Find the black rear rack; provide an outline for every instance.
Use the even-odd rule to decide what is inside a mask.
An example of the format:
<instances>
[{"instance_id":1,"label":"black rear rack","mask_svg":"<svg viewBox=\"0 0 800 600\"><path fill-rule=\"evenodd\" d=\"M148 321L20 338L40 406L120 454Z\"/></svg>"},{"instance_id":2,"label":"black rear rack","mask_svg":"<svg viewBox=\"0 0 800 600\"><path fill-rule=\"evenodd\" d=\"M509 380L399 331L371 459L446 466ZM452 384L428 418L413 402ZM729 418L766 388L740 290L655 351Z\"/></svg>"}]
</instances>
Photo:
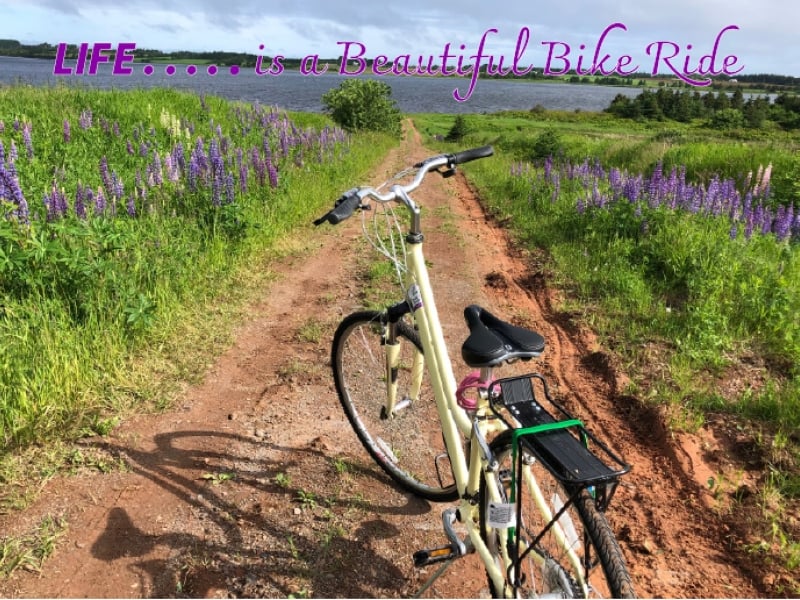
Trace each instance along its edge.
<instances>
[{"instance_id":1,"label":"black rear rack","mask_svg":"<svg viewBox=\"0 0 800 600\"><path fill-rule=\"evenodd\" d=\"M489 395L492 411L511 429L515 450L521 446L533 454L566 488L577 489L595 486L605 490L606 484L613 483L630 470L630 466L620 458L586 429L581 421L576 419L550 397L546 381L540 374L534 373L517 377L501 379L493 382L489 389ZM536 398L533 380L540 380L546 400L564 417L559 421L549 413ZM501 412L504 407L520 426L511 425ZM602 510L610 500L610 495L606 498L598 498ZM610 485L612 492L616 485Z\"/></svg>"}]
</instances>

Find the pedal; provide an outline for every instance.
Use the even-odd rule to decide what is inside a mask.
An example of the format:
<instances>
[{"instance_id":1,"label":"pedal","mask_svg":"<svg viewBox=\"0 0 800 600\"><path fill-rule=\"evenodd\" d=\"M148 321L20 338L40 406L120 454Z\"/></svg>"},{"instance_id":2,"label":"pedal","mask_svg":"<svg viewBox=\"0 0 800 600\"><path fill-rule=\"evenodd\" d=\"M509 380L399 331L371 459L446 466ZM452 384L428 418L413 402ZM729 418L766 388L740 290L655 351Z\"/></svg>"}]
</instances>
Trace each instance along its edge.
<instances>
[{"instance_id":1,"label":"pedal","mask_svg":"<svg viewBox=\"0 0 800 600\"><path fill-rule=\"evenodd\" d=\"M444 546L432 549L426 549L415 552L413 556L414 564L417 568L431 564L461 557L474 550L469 539L461 540L455 530L454 526L457 519L457 509L451 508L442 512L442 519L444 531L451 543Z\"/></svg>"},{"instance_id":2,"label":"pedal","mask_svg":"<svg viewBox=\"0 0 800 600\"><path fill-rule=\"evenodd\" d=\"M420 568L432 564L448 560L454 559L459 557L458 552L454 549L452 545L448 545L437 548L421 550L414 553L413 558L415 568Z\"/></svg>"}]
</instances>

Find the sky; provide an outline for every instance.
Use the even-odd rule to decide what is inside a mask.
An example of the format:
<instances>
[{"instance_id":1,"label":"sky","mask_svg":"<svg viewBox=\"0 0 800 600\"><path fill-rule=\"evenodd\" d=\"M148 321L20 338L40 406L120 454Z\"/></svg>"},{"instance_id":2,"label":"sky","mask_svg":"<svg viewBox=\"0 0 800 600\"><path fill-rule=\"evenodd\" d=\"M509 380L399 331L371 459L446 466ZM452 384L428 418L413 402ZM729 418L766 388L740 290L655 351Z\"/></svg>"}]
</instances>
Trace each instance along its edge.
<instances>
[{"instance_id":1,"label":"sky","mask_svg":"<svg viewBox=\"0 0 800 600\"><path fill-rule=\"evenodd\" d=\"M203 51L221 50L301 58L315 54L323 58L337 58L347 51L350 57L372 58L383 54L390 59L402 55L439 57L448 47L454 63L462 55L466 65L484 38L483 54L504 58L509 67L517 50L519 67L549 68L552 74L566 67L600 68L620 74L634 67L643 72L658 72L698 78L710 70L744 74L773 73L800 77L800 0L595 0L591 2L518 0L466 0L435 3L428 0L379 1L311 0L173 0L130 0L114 5L104 0L0 0L0 37L30 43L134 42L138 48ZM592 60L604 31L613 25L597 52L598 62Z\"/></svg>"}]
</instances>

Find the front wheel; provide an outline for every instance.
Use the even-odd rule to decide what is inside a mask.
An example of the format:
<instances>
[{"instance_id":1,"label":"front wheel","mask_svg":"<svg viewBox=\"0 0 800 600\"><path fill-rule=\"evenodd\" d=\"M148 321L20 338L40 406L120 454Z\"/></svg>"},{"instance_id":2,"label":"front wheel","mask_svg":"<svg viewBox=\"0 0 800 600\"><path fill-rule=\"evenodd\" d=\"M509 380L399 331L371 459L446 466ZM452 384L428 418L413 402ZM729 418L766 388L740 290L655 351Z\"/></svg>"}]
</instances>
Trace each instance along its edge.
<instances>
[{"instance_id":1,"label":"front wheel","mask_svg":"<svg viewBox=\"0 0 800 600\"><path fill-rule=\"evenodd\" d=\"M522 506L520 523L510 523L510 500L512 479L516 473L512 452L511 431L505 431L493 441L490 448L499 465L499 470L485 473L488 482L482 478L479 497L479 512L481 535L507 580L501 589L490 577L489 584L493 597L536 597L581 598L596 597L635 598L635 592L620 548L604 514L597 509L594 499L586 489L582 490L575 500L536 542L537 537L573 495L531 454L523 450L522 484L515 487ZM513 560L516 544L511 543L518 529L521 539L520 560Z\"/></svg>"},{"instance_id":2,"label":"front wheel","mask_svg":"<svg viewBox=\"0 0 800 600\"><path fill-rule=\"evenodd\" d=\"M458 498L449 460L446 453L433 393L424 371L421 343L416 332L402 321L397 324L397 341L401 345L390 376L397 384L396 404L389 415L387 411L387 353L384 344L385 324L381 321L382 313L375 311L362 311L347 316L340 324L334 336L332 351L332 365L336 389L343 408L360 441L380 467L406 490L431 501L452 501Z\"/></svg>"}]
</instances>

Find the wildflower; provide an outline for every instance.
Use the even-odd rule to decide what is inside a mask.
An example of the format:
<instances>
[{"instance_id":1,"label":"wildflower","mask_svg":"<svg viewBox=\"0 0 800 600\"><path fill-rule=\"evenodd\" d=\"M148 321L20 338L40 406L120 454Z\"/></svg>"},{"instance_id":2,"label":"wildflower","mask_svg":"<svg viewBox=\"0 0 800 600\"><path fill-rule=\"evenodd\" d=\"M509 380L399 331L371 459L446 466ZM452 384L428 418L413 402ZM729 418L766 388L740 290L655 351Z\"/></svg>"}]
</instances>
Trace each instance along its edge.
<instances>
[{"instance_id":1,"label":"wildflower","mask_svg":"<svg viewBox=\"0 0 800 600\"><path fill-rule=\"evenodd\" d=\"M221 177L217 177L215 173L212 180L212 205L218 208L221 204L221 188L222 184Z\"/></svg>"},{"instance_id":2,"label":"wildflower","mask_svg":"<svg viewBox=\"0 0 800 600\"><path fill-rule=\"evenodd\" d=\"M112 195L115 200L121 200L123 195L123 191L124 186L122 180L118 176L115 171L111 173L112 191Z\"/></svg>"},{"instance_id":3,"label":"wildflower","mask_svg":"<svg viewBox=\"0 0 800 600\"><path fill-rule=\"evenodd\" d=\"M99 216L104 214L106 210L107 206L106 198L102 187L98 187L97 194L94 199L95 211L95 215Z\"/></svg>"},{"instance_id":4,"label":"wildflower","mask_svg":"<svg viewBox=\"0 0 800 600\"><path fill-rule=\"evenodd\" d=\"M9 160L11 164L15 163L18 158L18 150L14 140L11 140L9 155Z\"/></svg>"},{"instance_id":5,"label":"wildflower","mask_svg":"<svg viewBox=\"0 0 800 600\"><path fill-rule=\"evenodd\" d=\"M152 171L153 180L155 185L161 185L163 181L162 164L157 150L154 153L152 165Z\"/></svg>"},{"instance_id":6,"label":"wildflower","mask_svg":"<svg viewBox=\"0 0 800 600\"><path fill-rule=\"evenodd\" d=\"M172 153L173 157L173 164L181 171L185 171L186 167L186 164L183 145L179 141L174 148Z\"/></svg>"},{"instance_id":7,"label":"wildflower","mask_svg":"<svg viewBox=\"0 0 800 600\"><path fill-rule=\"evenodd\" d=\"M277 169L269 157L266 157L266 165L271 188L278 188L278 171Z\"/></svg>"},{"instance_id":8,"label":"wildflower","mask_svg":"<svg viewBox=\"0 0 800 600\"><path fill-rule=\"evenodd\" d=\"M92 113L91 109L87 109L82 111L79 119L79 124L81 128L85 130L91 128L92 124Z\"/></svg>"},{"instance_id":9,"label":"wildflower","mask_svg":"<svg viewBox=\"0 0 800 600\"><path fill-rule=\"evenodd\" d=\"M188 184L190 191L195 191L197 186L197 181L200 176L200 169L197 158L196 154L193 152L190 161L188 173Z\"/></svg>"},{"instance_id":10,"label":"wildflower","mask_svg":"<svg viewBox=\"0 0 800 600\"><path fill-rule=\"evenodd\" d=\"M111 176L109 172L107 160L105 155L100 158L99 166L102 183L105 190L108 195L113 195L113 184Z\"/></svg>"},{"instance_id":11,"label":"wildflower","mask_svg":"<svg viewBox=\"0 0 800 600\"><path fill-rule=\"evenodd\" d=\"M75 208L75 213L78 218L82 219L86 219L85 192L83 187L79 182L76 191Z\"/></svg>"},{"instance_id":12,"label":"wildflower","mask_svg":"<svg viewBox=\"0 0 800 600\"><path fill-rule=\"evenodd\" d=\"M266 174L264 161L262 161L257 147L253 147L251 151L251 161L252 165L255 170L259 186L264 186Z\"/></svg>"},{"instance_id":13,"label":"wildflower","mask_svg":"<svg viewBox=\"0 0 800 600\"><path fill-rule=\"evenodd\" d=\"M126 204L126 211L128 216L132 218L136 216L135 202L133 193L129 192L128 197Z\"/></svg>"},{"instance_id":14,"label":"wildflower","mask_svg":"<svg viewBox=\"0 0 800 600\"><path fill-rule=\"evenodd\" d=\"M225 182L226 186L226 204L233 204L235 197L235 186L234 179L232 174L227 174Z\"/></svg>"},{"instance_id":15,"label":"wildflower","mask_svg":"<svg viewBox=\"0 0 800 600\"><path fill-rule=\"evenodd\" d=\"M13 168L13 164L6 169L0 161L0 199L5 199L10 201L15 207L12 212L19 222L25 224L29 224L29 216L28 205L21 190L16 172Z\"/></svg>"},{"instance_id":16,"label":"wildflower","mask_svg":"<svg viewBox=\"0 0 800 600\"><path fill-rule=\"evenodd\" d=\"M66 119L64 119L63 124L63 139L65 144L70 142L71 136L71 130L69 121Z\"/></svg>"},{"instance_id":17,"label":"wildflower","mask_svg":"<svg viewBox=\"0 0 800 600\"><path fill-rule=\"evenodd\" d=\"M738 227L736 222L734 222L731 227L729 234L729 236L731 240L735 240L737 236L738 231Z\"/></svg>"}]
</instances>

